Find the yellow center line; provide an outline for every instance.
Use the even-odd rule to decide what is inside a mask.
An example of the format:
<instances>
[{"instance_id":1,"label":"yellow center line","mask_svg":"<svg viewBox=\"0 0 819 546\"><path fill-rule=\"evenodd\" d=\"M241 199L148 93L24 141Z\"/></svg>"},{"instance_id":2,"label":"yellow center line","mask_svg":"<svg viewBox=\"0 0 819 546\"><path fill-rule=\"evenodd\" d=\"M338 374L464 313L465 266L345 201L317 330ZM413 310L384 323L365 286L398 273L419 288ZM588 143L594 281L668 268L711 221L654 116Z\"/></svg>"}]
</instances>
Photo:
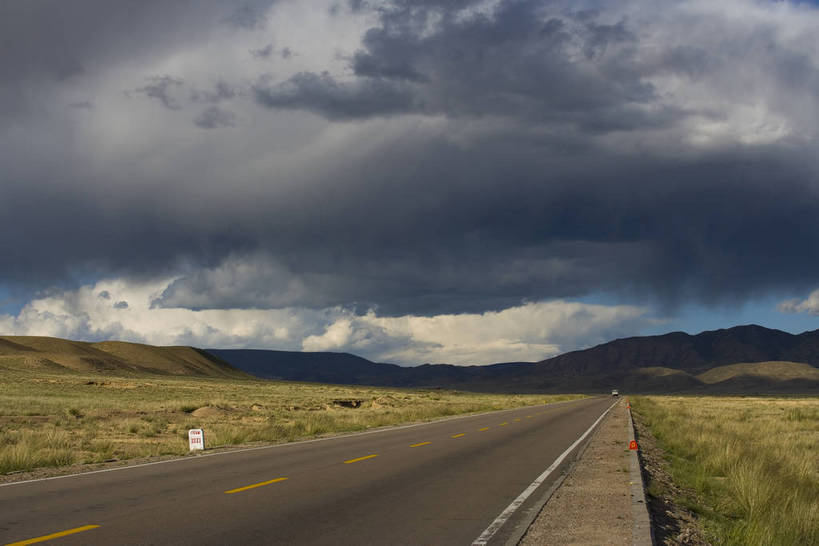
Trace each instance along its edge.
<instances>
[{"instance_id":1,"label":"yellow center line","mask_svg":"<svg viewBox=\"0 0 819 546\"><path fill-rule=\"evenodd\" d=\"M485 427L478 429L478 431L485 431L490 429L490 427Z\"/></svg>"},{"instance_id":2,"label":"yellow center line","mask_svg":"<svg viewBox=\"0 0 819 546\"><path fill-rule=\"evenodd\" d=\"M375 454L372 454L370 455L369 455L353 459L345 461L343 462L346 464L354 463L357 462L376 457L379 455Z\"/></svg>"},{"instance_id":3,"label":"yellow center line","mask_svg":"<svg viewBox=\"0 0 819 546\"><path fill-rule=\"evenodd\" d=\"M254 484L238 488L226 491L224 492L227 494L231 494L240 492L259 487L268 485L274 483L283 481L288 479L285 477L282 477L274 479Z\"/></svg>"},{"instance_id":4,"label":"yellow center line","mask_svg":"<svg viewBox=\"0 0 819 546\"><path fill-rule=\"evenodd\" d=\"M427 441L423 442L410 445L411 448L418 447L431 444L431 442L430 441Z\"/></svg>"},{"instance_id":5,"label":"yellow center line","mask_svg":"<svg viewBox=\"0 0 819 546\"><path fill-rule=\"evenodd\" d=\"M527 415L526 418L531 418L534 416L530 415Z\"/></svg>"},{"instance_id":6,"label":"yellow center line","mask_svg":"<svg viewBox=\"0 0 819 546\"><path fill-rule=\"evenodd\" d=\"M451 438L458 438L464 436L465 436L466 433L460 433L458 434L452 435Z\"/></svg>"},{"instance_id":7,"label":"yellow center line","mask_svg":"<svg viewBox=\"0 0 819 546\"><path fill-rule=\"evenodd\" d=\"M99 525L87 525L75 528L51 534L39 537L16 542L7 544L6 546L22 546L46 541L94 529L100 527Z\"/></svg>"},{"instance_id":8,"label":"yellow center line","mask_svg":"<svg viewBox=\"0 0 819 546\"><path fill-rule=\"evenodd\" d=\"M522 420L519 418L515 418L514 421L519 422Z\"/></svg>"},{"instance_id":9,"label":"yellow center line","mask_svg":"<svg viewBox=\"0 0 819 546\"><path fill-rule=\"evenodd\" d=\"M508 425L508 422L504 422L499 425L500 426L504 426Z\"/></svg>"}]
</instances>

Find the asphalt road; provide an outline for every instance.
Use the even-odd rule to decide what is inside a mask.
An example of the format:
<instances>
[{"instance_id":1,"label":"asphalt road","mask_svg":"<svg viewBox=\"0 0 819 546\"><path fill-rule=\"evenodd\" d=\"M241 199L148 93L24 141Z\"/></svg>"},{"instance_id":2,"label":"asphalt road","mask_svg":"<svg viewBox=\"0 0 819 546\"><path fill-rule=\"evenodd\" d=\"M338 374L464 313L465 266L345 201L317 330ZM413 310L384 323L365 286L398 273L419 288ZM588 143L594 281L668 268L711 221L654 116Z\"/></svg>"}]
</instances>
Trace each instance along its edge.
<instances>
[{"instance_id":1,"label":"asphalt road","mask_svg":"<svg viewBox=\"0 0 819 546\"><path fill-rule=\"evenodd\" d=\"M174 461L46 480L0 486L0 543L14 543L68 532L72 534L53 536L54 544L385 544L418 544L469 545L613 403L610 398L597 398L491 413L340 437L179 459ZM502 544L522 523L526 512L561 473L558 468L494 535L489 544Z\"/></svg>"}]
</instances>

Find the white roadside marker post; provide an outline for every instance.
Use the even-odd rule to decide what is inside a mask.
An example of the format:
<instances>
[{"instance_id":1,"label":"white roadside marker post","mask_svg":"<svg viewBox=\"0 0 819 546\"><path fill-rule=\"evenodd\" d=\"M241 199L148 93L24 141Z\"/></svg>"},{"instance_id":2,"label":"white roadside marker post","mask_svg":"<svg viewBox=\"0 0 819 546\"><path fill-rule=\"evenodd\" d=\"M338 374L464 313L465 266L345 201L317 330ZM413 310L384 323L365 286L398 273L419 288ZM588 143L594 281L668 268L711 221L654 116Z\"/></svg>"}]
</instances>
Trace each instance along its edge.
<instances>
[{"instance_id":1,"label":"white roadside marker post","mask_svg":"<svg viewBox=\"0 0 819 546\"><path fill-rule=\"evenodd\" d=\"M192 451L200 450L204 450L204 433L203 429L191 429L188 431L189 445L189 450Z\"/></svg>"}]
</instances>

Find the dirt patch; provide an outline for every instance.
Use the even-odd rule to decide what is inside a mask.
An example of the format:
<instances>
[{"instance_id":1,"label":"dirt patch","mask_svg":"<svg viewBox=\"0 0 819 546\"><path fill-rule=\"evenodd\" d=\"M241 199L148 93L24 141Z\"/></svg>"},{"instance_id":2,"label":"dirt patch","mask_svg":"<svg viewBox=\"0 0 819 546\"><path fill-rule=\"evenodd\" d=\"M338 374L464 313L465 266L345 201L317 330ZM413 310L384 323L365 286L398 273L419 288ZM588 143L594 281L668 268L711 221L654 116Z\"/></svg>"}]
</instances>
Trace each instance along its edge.
<instances>
[{"instance_id":1,"label":"dirt patch","mask_svg":"<svg viewBox=\"0 0 819 546\"><path fill-rule=\"evenodd\" d=\"M355 409L361 407L363 401L360 399L335 399L332 403L336 406L347 408Z\"/></svg>"},{"instance_id":2,"label":"dirt patch","mask_svg":"<svg viewBox=\"0 0 819 546\"><path fill-rule=\"evenodd\" d=\"M525 546L550 544L595 545L628 545L632 543L633 525L630 492L628 438L628 416L625 404L620 403L613 409L600 425L571 473L547 503L520 543Z\"/></svg>"},{"instance_id":3,"label":"dirt patch","mask_svg":"<svg viewBox=\"0 0 819 546\"><path fill-rule=\"evenodd\" d=\"M379 409L385 407L394 407L400 404L398 400L390 396L384 397L378 397L374 398L371 402L371 407L375 409Z\"/></svg>"},{"instance_id":4,"label":"dirt patch","mask_svg":"<svg viewBox=\"0 0 819 546\"><path fill-rule=\"evenodd\" d=\"M224 409L218 407L210 406L205 406L197 409L190 413L192 414L190 415L201 418L206 418L221 417L227 415L228 412Z\"/></svg>"},{"instance_id":5,"label":"dirt patch","mask_svg":"<svg viewBox=\"0 0 819 546\"><path fill-rule=\"evenodd\" d=\"M33 424L46 423L52 420L50 416L37 415L33 416L9 415L4 416L0 416L0 425L14 424L18 425L27 424Z\"/></svg>"},{"instance_id":6,"label":"dirt patch","mask_svg":"<svg viewBox=\"0 0 819 546\"><path fill-rule=\"evenodd\" d=\"M641 422L639 416L635 414L634 418L637 438L640 448L640 459L647 487L646 498L657 544L669 546L688 545L701 546L710 544L699 528L696 515L677 503L675 500L686 496L693 497L693 492L686 491L673 482L668 471L668 464L664 452L657 444L655 439Z\"/></svg>"}]
</instances>

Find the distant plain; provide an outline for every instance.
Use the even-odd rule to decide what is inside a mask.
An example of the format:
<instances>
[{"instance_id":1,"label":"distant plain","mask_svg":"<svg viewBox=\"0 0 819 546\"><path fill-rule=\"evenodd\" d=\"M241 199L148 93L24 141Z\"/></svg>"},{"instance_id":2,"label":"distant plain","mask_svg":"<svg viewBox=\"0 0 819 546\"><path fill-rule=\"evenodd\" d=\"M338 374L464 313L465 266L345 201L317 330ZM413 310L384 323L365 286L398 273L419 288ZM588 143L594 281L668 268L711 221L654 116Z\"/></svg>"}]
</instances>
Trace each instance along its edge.
<instances>
[{"instance_id":1,"label":"distant plain","mask_svg":"<svg viewBox=\"0 0 819 546\"><path fill-rule=\"evenodd\" d=\"M204 428L207 448L299 440L332 433L359 431L375 427L432 420L439 417L533 405L580 397L571 395L507 395L479 394L445 390L415 390L290 383L237 378L179 377L146 374L123 376L106 373L6 369L0 371L0 474L35 469L188 453L187 431L192 428Z\"/></svg>"}]
</instances>

